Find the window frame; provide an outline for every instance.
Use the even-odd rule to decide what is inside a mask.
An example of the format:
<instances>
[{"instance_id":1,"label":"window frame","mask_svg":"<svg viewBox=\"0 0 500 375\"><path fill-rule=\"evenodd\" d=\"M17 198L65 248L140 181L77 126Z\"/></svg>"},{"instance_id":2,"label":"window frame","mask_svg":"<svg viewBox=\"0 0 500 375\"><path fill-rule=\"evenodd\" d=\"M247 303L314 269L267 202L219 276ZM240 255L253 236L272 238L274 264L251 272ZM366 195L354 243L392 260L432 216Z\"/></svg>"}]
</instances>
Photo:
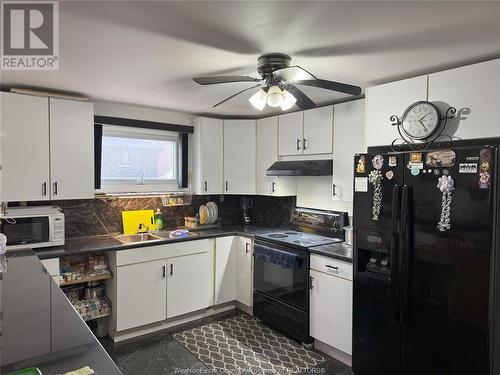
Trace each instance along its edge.
<instances>
[{"instance_id":1,"label":"window frame","mask_svg":"<svg viewBox=\"0 0 500 375\"><path fill-rule=\"evenodd\" d=\"M184 191L188 189L179 188L177 177L179 167L179 141L177 132L159 130L153 129L139 128L115 125L102 125L102 137L111 136L124 138L143 139L172 141L175 142L174 159L174 178L161 180L155 179L148 179L138 180L134 182L128 179L105 179L102 175L102 167L101 170L101 187L97 192L106 193L120 193L163 192Z\"/></svg>"}]
</instances>

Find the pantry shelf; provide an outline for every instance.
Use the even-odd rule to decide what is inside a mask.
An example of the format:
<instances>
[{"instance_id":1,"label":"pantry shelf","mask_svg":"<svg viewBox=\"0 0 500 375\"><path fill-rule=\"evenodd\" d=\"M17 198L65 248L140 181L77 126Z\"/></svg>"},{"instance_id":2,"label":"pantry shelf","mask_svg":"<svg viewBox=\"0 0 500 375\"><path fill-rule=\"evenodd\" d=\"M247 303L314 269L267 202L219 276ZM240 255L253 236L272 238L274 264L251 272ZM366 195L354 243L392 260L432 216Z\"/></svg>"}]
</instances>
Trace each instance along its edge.
<instances>
[{"instance_id":1,"label":"pantry shelf","mask_svg":"<svg viewBox=\"0 0 500 375\"><path fill-rule=\"evenodd\" d=\"M86 278L83 278L78 280L64 281L60 283L60 286L65 286L83 283L85 283L104 280L112 278L112 274L110 272L109 274L105 274Z\"/></svg>"}]
</instances>

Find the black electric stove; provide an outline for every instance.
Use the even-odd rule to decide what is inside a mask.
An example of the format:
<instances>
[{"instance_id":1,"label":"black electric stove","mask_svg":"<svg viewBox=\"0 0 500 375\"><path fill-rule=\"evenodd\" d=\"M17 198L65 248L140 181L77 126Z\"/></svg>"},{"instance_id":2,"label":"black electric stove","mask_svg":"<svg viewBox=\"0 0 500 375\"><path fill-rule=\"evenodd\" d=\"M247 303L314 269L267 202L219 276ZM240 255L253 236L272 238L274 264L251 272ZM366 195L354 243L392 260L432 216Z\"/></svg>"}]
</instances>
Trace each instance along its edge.
<instances>
[{"instance_id":1,"label":"black electric stove","mask_svg":"<svg viewBox=\"0 0 500 375\"><path fill-rule=\"evenodd\" d=\"M344 242L343 226L348 225L348 215L344 212L315 210L299 208L293 212L293 228L273 231L256 236L254 247L254 315L265 323L282 332L291 338L305 344L310 344L314 341L309 335L309 249L318 246Z\"/></svg>"}]
</instances>

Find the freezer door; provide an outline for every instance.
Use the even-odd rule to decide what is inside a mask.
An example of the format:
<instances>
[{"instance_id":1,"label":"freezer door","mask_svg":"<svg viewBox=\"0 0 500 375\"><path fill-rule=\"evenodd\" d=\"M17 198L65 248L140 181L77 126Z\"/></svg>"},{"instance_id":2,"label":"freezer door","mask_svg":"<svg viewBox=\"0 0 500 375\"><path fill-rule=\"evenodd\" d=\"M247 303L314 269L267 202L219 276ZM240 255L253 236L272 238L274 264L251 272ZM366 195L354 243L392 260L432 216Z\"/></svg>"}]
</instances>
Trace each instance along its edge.
<instances>
[{"instance_id":1,"label":"freezer door","mask_svg":"<svg viewBox=\"0 0 500 375\"><path fill-rule=\"evenodd\" d=\"M355 159L355 179L354 206L354 244L353 333L353 352L352 361L354 373L358 375L398 375L400 371L400 350L399 281L398 262L399 250L399 213L400 191L403 180L403 155L393 155L389 166L389 155L381 155L382 159L381 177L382 204L378 220L373 219L373 203L374 185L368 181L369 174L374 170L373 161L376 155L357 155ZM364 157L364 169L359 167L361 157Z\"/></svg>"},{"instance_id":2,"label":"freezer door","mask_svg":"<svg viewBox=\"0 0 500 375\"><path fill-rule=\"evenodd\" d=\"M405 184L402 202L402 228L407 221L409 231L406 242L401 248L401 266L402 375L465 374L489 375L488 330L490 279L490 262L492 238L492 198L496 149L479 149L455 149L456 159L453 165L443 165L436 158L427 160L426 152L422 156L422 168L405 169ZM442 231L437 227L441 217L443 193L437 188L438 180L443 174L451 176L456 188L451 194L450 229ZM489 173L489 185L480 180L480 173ZM405 163L410 164L412 156L407 153Z\"/></svg>"},{"instance_id":3,"label":"freezer door","mask_svg":"<svg viewBox=\"0 0 500 375\"><path fill-rule=\"evenodd\" d=\"M396 185L402 185L403 181L404 163L403 154L381 155L360 154L355 156L354 161L354 194L353 217L353 225L356 227L371 229L390 230L393 224L392 205L392 199L393 187ZM373 214L375 185L369 181L371 172L378 170L374 168L374 163L377 164L376 160L381 160L382 166L379 170L382 177L381 186L381 206L379 218L374 221Z\"/></svg>"}]
</instances>

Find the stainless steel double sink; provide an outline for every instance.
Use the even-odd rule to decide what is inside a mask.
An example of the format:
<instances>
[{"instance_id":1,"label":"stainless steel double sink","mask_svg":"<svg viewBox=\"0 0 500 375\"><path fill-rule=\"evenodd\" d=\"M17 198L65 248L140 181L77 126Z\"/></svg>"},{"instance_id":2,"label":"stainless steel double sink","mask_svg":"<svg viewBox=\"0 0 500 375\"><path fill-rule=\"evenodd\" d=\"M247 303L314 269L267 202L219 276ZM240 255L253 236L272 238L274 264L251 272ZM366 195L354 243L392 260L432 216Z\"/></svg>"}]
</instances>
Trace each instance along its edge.
<instances>
[{"instance_id":1,"label":"stainless steel double sink","mask_svg":"<svg viewBox=\"0 0 500 375\"><path fill-rule=\"evenodd\" d=\"M174 239L170 236L171 230L167 232L163 232L159 235L150 233L126 234L117 235L117 236L113 237L123 244L133 244L138 243L153 242L163 240ZM195 233L189 232L186 237L191 237L198 235Z\"/></svg>"}]
</instances>

